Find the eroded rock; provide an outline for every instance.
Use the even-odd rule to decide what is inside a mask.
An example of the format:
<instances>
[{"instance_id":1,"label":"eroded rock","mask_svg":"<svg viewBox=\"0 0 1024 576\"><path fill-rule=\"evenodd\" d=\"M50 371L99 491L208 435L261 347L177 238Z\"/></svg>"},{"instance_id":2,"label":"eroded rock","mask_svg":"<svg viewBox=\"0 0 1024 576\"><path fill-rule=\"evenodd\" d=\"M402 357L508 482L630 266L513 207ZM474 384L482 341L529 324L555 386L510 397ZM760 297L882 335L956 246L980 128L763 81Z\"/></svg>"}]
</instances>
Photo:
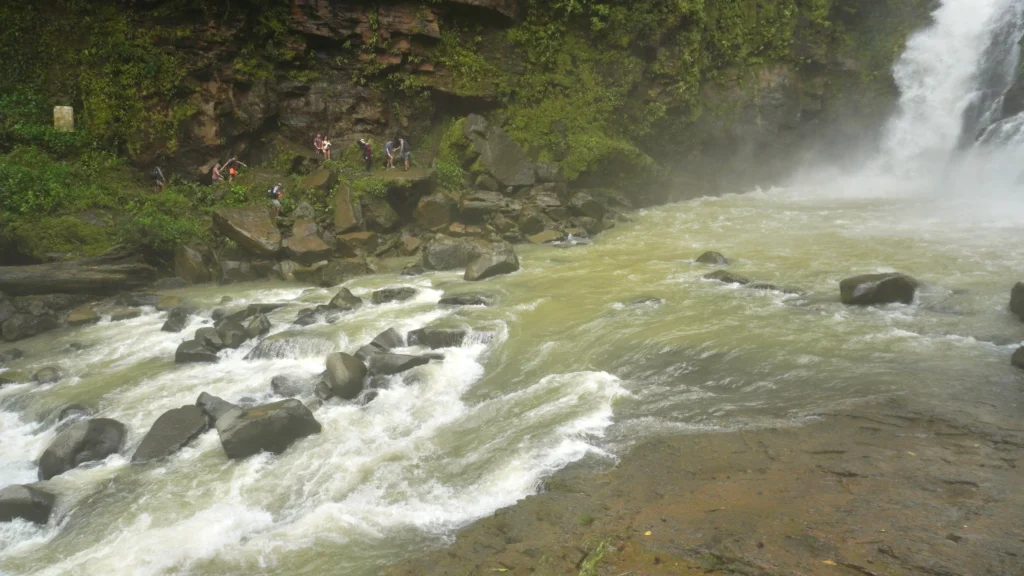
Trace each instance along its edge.
<instances>
[{"instance_id":1,"label":"eroded rock","mask_svg":"<svg viewBox=\"0 0 1024 576\"><path fill-rule=\"evenodd\" d=\"M132 458L132 463L143 463L162 459L174 454L204 432L209 428L209 421L207 415L198 405L187 405L166 412L157 419L141 442Z\"/></svg>"},{"instance_id":2,"label":"eroded rock","mask_svg":"<svg viewBox=\"0 0 1024 576\"><path fill-rule=\"evenodd\" d=\"M126 436L126 427L122 423L112 419L102 418L95 418L76 422L58 435L40 457L39 464L39 480L47 480L85 463L101 460L120 451Z\"/></svg>"}]
</instances>

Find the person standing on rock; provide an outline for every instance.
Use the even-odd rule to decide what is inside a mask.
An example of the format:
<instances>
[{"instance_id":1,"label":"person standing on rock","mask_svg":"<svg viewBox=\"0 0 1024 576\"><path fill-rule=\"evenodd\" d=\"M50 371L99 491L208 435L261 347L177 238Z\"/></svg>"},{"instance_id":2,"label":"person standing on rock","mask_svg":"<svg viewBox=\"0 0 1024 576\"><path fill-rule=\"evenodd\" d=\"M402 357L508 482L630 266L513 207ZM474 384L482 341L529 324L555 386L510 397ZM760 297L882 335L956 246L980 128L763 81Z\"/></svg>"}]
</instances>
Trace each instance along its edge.
<instances>
[{"instance_id":1,"label":"person standing on rock","mask_svg":"<svg viewBox=\"0 0 1024 576\"><path fill-rule=\"evenodd\" d=\"M222 167L218 161L214 166L211 173L212 182L215 184L222 180L222 176L221 171Z\"/></svg>"},{"instance_id":2,"label":"person standing on rock","mask_svg":"<svg viewBox=\"0 0 1024 576\"><path fill-rule=\"evenodd\" d=\"M154 180L156 188L156 193L162 193L165 186L166 181L162 170L159 166L155 166L151 172L151 176L155 179Z\"/></svg>"},{"instance_id":3,"label":"person standing on rock","mask_svg":"<svg viewBox=\"0 0 1024 576\"><path fill-rule=\"evenodd\" d=\"M327 161L331 160L331 142L325 138L322 142L322 153Z\"/></svg>"},{"instance_id":4,"label":"person standing on rock","mask_svg":"<svg viewBox=\"0 0 1024 576\"><path fill-rule=\"evenodd\" d=\"M411 148L407 140L401 137L397 137L397 152L404 164L404 170L408 172L411 152Z\"/></svg>"},{"instance_id":5,"label":"person standing on rock","mask_svg":"<svg viewBox=\"0 0 1024 576\"><path fill-rule=\"evenodd\" d=\"M283 197L283 185L279 183L275 185L275 186L268 190L268 196L271 200L272 214L272 219L278 219L281 206L280 198Z\"/></svg>"},{"instance_id":6,"label":"person standing on rock","mask_svg":"<svg viewBox=\"0 0 1024 576\"><path fill-rule=\"evenodd\" d=\"M246 167L248 166L241 162L237 158L237 156L233 156L225 165L229 170L229 181L233 181L234 177L238 176L238 171L235 165Z\"/></svg>"},{"instance_id":7,"label":"person standing on rock","mask_svg":"<svg viewBox=\"0 0 1024 576\"><path fill-rule=\"evenodd\" d=\"M359 140L359 146L361 146L364 163L364 168L367 173L372 172L372 140L369 138Z\"/></svg>"},{"instance_id":8,"label":"person standing on rock","mask_svg":"<svg viewBox=\"0 0 1024 576\"><path fill-rule=\"evenodd\" d=\"M390 169L394 168L394 146L393 141L390 140L386 142L384 147L387 158L386 169Z\"/></svg>"},{"instance_id":9,"label":"person standing on rock","mask_svg":"<svg viewBox=\"0 0 1024 576\"><path fill-rule=\"evenodd\" d=\"M322 134L318 132L314 139L314 147L318 155L323 155L323 139Z\"/></svg>"}]
</instances>

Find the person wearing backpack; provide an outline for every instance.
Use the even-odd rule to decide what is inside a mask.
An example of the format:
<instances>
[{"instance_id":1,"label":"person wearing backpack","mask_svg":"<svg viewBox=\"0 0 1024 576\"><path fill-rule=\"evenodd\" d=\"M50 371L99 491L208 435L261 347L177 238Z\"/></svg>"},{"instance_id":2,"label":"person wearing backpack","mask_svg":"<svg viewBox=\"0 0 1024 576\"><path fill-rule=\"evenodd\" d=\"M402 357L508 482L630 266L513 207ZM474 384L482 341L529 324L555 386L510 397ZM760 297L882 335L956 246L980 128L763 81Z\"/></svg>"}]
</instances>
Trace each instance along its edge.
<instances>
[{"instance_id":1,"label":"person wearing backpack","mask_svg":"<svg viewBox=\"0 0 1024 576\"><path fill-rule=\"evenodd\" d=\"M272 219L278 219L281 206L280 198L284 196L282 183L278 183L267 191L268 196L272 207Z\"/></svg>"},{"instance_id":2,"label":"person wearing backpack","mask_svg":"<svg viewBox=\"0 0 1024 576\"><path fill-rule=\"evenodd\" d=\"M357 142L361 148L364 162L365 172L372 172L372 140L369 138L361 139Z\"/></svg>"},{"instance_id":3,"label":"person wearing backpack","mask_svg":"<svg viewBox=\"0 0 1024 576\"><path fill-rule=\"evenodd\" d=\"M166 181L163 172L159 166L155 166L152 170L150 174L153 177L156 188L156 193L161 193L165 186Z\"/></svg>"}]
</instances>

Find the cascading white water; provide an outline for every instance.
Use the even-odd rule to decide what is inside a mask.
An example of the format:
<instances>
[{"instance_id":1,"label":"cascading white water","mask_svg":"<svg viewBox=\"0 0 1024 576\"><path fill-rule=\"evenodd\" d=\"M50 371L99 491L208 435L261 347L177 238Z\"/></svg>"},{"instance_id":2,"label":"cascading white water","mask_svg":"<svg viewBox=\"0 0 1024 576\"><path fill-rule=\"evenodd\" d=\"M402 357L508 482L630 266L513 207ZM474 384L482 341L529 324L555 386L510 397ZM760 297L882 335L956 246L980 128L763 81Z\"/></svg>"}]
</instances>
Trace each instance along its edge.
<instances>
[{"instance_id":1,"label":"cascading white water","mask_svg":"<svg viewBox=\"0 0 1024 576\"><path fill-rule=\"evenodd\" d=\"M881 154L898 172L929 173L935 166L946 164L964 136L972 140L981 128L993 120L1001 107L1001 96L1011 83L1018 56L1017 42L1024 24L1024 3L1019 0L947 0L934 12L932 25L912 36L894 68L894 76L901 93L899 110L884 129Z\"/></svg>"}]
</instances>

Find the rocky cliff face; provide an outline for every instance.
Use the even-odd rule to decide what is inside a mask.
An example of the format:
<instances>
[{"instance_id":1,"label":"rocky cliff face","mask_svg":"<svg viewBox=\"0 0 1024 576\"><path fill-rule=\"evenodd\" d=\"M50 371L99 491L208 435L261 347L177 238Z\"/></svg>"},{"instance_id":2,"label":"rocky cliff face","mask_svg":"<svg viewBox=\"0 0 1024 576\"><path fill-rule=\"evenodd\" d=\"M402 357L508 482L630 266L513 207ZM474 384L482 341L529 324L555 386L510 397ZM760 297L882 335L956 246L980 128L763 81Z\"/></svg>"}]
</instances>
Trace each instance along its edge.
<instances>
[{"instance_id":1,"label":"rocky cliff face","mask_svg":"<svg viewBox=\"0 0 1024 576\"><path fill-rule=\"evenodd\" d=\"M334 0L289 0L286 6L255 1L232 5L208 2L192 3L153 0L124 13L128 24L152 29L146 40L156 53L173 54L180 71L173 84L147 95L163 130L141 135L128 152L142 165L158 159L189 175L231 152L262 158L267 144L279 135L305 145L317 130L332 135L337 150L362 135L410 134L421 160L435 155L440 127L449 118L480 110L505 127L534 161L565 163L569 179L649 176L656 164L686 181L707 181L722 173L735 174L739 165L777 177L782 160L811 137L843 124L849 110L862 120L881 117L894 93L886 72L903 37L927 14L927 3L897 3L890 0L814 2L726 0L634 4L615 0L450 0L442 2L345 2ZM86 96L76 103L93 129L103 129L89 110L97 105ZM83 70L71 85L87 83L90 70Z\"/></svg>"}]
</instances>

